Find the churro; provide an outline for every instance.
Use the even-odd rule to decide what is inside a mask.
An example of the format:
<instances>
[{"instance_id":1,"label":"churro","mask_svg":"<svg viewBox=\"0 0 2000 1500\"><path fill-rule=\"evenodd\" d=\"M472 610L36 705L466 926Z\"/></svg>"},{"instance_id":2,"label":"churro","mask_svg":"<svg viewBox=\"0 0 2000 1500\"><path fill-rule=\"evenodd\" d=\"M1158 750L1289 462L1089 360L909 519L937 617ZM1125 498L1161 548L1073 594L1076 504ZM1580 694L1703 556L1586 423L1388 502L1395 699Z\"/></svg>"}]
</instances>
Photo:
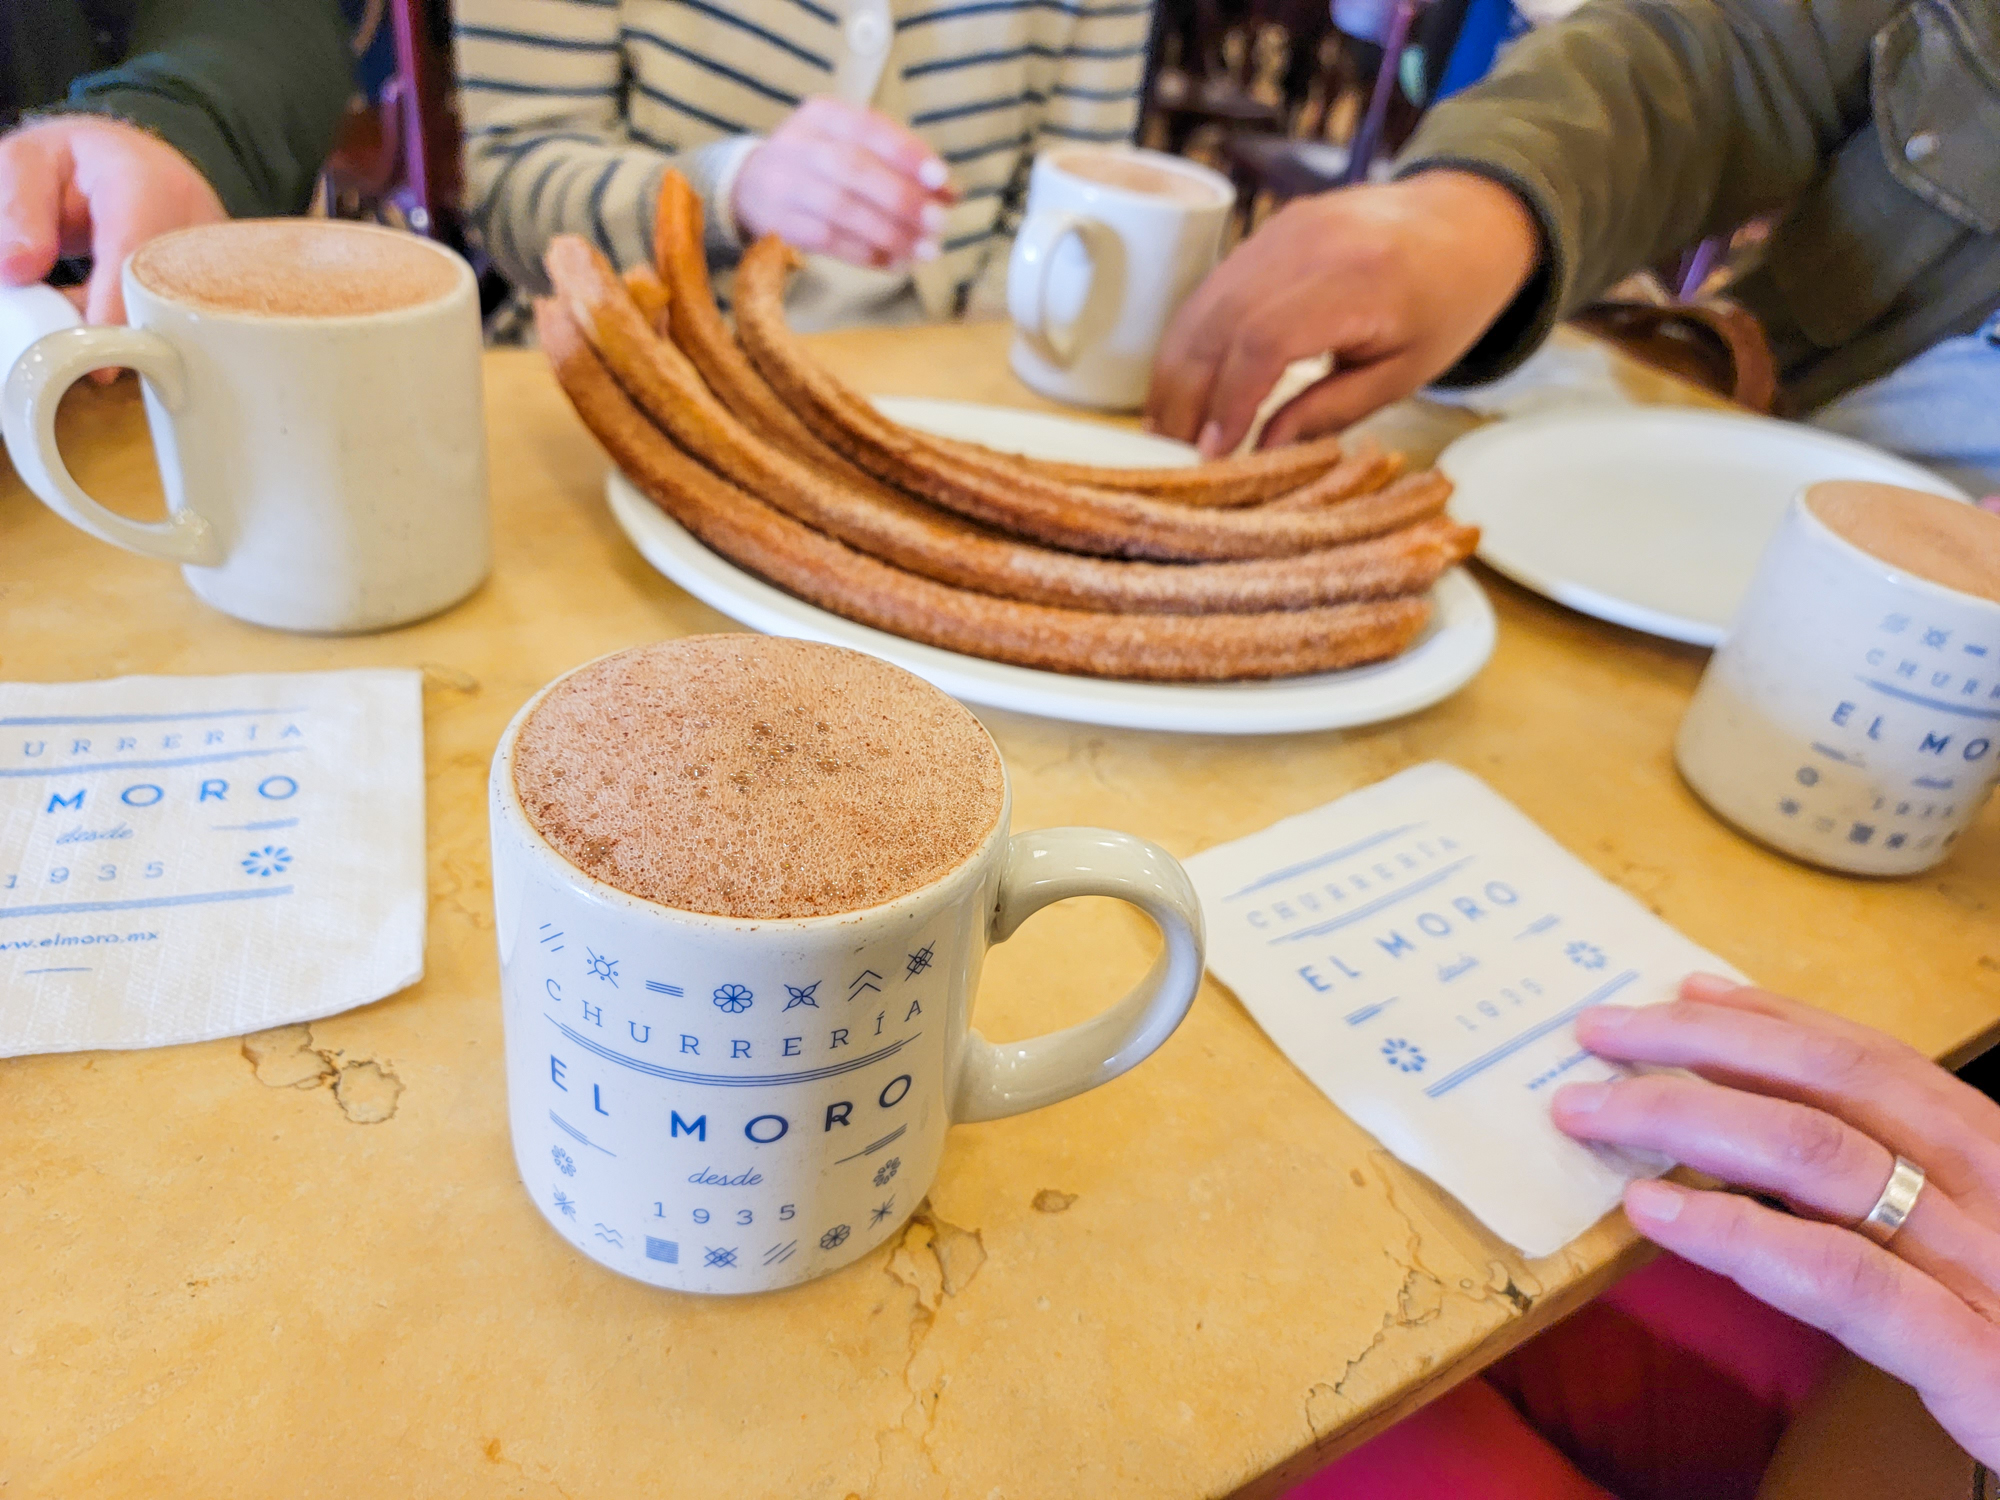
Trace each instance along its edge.
<instances>
[{"instance_id":1,"label":"churro","mask_svg":"<svg viewBox=\"0 0 2000 1500\"><path fill-rule=\"evenodd\" d=\"M735 281L737 328L743 346L778 397L792 407L820 439L877 476L982 523L1059 548L1098 555L1189 562L1288 556L1375 536L1421 517L1414 496L1426 488L1439 512L1450 492L1449 481L1435 474L1404 494L1413 506L1391 525L1374 524L1351 503L1299 510L1276 510L1271 504L1235 509L1200 508L1084 487L977 464L916 430L897 425L807 356L784 321L782 295L795 258L783 243L767 237L745 255Z\"/></svg>"}]
</instances>

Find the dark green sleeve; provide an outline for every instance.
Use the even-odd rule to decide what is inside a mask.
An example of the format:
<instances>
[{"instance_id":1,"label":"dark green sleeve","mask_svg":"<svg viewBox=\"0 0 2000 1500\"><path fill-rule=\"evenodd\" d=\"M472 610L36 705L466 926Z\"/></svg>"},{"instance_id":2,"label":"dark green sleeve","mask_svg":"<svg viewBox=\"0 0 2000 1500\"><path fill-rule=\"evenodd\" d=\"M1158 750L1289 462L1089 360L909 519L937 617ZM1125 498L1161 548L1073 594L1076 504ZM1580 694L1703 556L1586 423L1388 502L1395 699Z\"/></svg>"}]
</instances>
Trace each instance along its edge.
<instances>
[{"instance_id":1,"label":"dark green sleeve","mask_svg":"<svg viewBox=\"0 0 2000 1500\"><path fill-rule=\"evenodd\" d=\"M1819 174L1838 145L1867 120L1870 40L1909 0L1593 0L1569 19L1532 33L1510 48L1488 79L1432 109L1398 161L1397 176L1443 166L1473 171L1510 187L1527 202L1540 224L1545 256L1535 279L1444 383L1479 383L1504 374L1536 348L1554 323L1630 272L1791 201Z\"/></svg>"},{"instance_id":2,"label":"dark green sleeve","mask_svg":"<svg viewBox=\"0 0 2000 1500\"><path fill-rule=\"evenodd\" d=\"M336 0L146 0L139 7L127 55L119 66L74 80L63 109L110 115L155 132L200 167L233 217L290 214L306 207L354 86L348 33Z\"/></svg>"}]
</instances>

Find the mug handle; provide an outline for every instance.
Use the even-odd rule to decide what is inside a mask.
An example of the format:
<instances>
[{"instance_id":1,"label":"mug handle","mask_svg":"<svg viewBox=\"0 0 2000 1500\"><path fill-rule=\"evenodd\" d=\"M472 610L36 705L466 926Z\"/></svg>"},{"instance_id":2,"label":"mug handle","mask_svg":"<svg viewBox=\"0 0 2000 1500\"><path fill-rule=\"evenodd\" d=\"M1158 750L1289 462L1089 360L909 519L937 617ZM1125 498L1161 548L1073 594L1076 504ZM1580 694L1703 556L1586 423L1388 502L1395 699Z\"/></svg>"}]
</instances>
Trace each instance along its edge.
<instances>
[{"instance_id":1,"label":"mug handle","mask_svg":"<svg viewBox=\"0 0 2000 1500\"><path fill-rule=\"evenodd\" d=\"M1086 216L1064 211L1030 211L1017 233L1010 256L1007 283L1008 312L1014 324L1040 355L1059 367L1069 367L1084 347L1105 337L1116 323L1124 289L1123 242L1112 228ZM1055 254L1062 241L1073 234L1091 261L1084 305L1075 320L1063 326L1050 323L1048 315L1048 282Z\"/></svg>"},{"instance_id":2,"label":"mug handle","mask_svg":"<svg viewBox=\"0 0 2000 1500\"><path fill-rule=\"evenodd\" d=\"M1138 907L1160 927L1165 946L1146 977L1114 1007L1069 1028L1028 1040L995 1046L974 1030L967 1035L953 1098L952 1120L961 1123L996 1119L1058 1102L1118 1077L1157 1049L1185 1018L1200 985L1204 962L1203 922L1198 897L1181 865L1157 845L1129 835L1093 828L1055 828L1018 835L1010 839L989 929L990 942L1004 942L1031 914L1056 901L1082 895L1110 895Z\"/></svg>"},{"instance_id":3,"label":"mug handle","mask_svg":"<svg viewBox=\"0 0 2000 1500\"><path fill-rule=\"evenodd\" d=\"M161 406L171 414L183 404L186 373L179 355L165 339L149 331L124 327L80 327L46 334L29 347L15 363L0 394L0 429L19 477L46 505L82 530L102 540L140 554L188 565L213 566L225 560L220 538L208 520L184 506L161 523L139 522L117 515L89 496L76 482L59 453L54 422L61 397L72 384L96 368L130 367L145 377Z\"/></svg>"}]
</instances>

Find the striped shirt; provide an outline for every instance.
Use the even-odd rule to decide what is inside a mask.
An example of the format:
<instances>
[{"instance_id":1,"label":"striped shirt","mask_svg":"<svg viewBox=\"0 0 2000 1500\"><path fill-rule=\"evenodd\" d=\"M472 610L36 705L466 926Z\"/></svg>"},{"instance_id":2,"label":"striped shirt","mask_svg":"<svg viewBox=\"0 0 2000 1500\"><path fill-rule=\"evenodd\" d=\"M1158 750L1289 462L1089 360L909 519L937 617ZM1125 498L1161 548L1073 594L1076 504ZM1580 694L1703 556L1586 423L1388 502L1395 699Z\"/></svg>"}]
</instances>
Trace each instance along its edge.
<instances>
[{"instance_id":1,"label":"striped shirt","mask_svg":"<svg viewBox=\"0 0 2000 1500\"><path fill-rule=\"evenodd\" d=\"M726 267L740 247L728 202L737 170L760 139L811 94L833 94L873 106L908 125L947 162L961 197L943 231L941 257L894 278L932 317L952 313L1003 245L1003 213L1017 203L1034 150L1059 141L1127 141L1135 128L1152 6L1149 0L457 0L456 49L472 225L502 270L520 286L544 289L540 259L552 236L586 234L621 267L651 260L654 211L662 175L670 165L687 177L705 201L711 264Z\"/></svg>"}]
</instances>

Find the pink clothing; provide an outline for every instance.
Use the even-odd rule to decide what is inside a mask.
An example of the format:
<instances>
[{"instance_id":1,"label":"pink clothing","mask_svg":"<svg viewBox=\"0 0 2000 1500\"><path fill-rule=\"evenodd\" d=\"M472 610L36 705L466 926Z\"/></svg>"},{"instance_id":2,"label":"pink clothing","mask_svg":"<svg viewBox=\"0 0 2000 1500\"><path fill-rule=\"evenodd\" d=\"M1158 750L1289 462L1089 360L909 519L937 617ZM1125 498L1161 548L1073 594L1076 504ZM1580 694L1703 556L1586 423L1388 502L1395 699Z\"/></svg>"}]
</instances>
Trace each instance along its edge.
<instances>
[{"instance_id":1,"label":"pink clothing","mask_svg":"<svg viewBox=\"0 0 2000 1500\"><path fill-rule=\"evenodd\" d=\"M1669 1255L1648 1266L1534 1341L1291 1491L1294 1500L1751 1500L1778 1440L1839 1352L1833 1340L1751 1299L1733 1284Z\"/></svg>"}]
</instances>

